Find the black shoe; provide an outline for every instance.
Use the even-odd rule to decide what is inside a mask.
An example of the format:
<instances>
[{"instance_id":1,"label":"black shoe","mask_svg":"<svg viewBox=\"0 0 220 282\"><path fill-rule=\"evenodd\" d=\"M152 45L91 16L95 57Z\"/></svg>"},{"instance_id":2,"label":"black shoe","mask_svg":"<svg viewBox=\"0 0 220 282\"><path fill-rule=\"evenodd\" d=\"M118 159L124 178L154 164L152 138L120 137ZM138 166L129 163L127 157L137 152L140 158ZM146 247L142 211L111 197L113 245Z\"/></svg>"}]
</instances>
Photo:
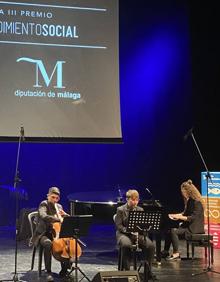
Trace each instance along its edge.
<instances>
[{"instance_id":1,"label":"black shoe","mask_svg":"<svg viewBox=\"0 0 220 282\"><path fill-rule=\"evenodd\" d=\"M150 271L148 274L148 279L151 280L155 281L158 280L155 274L154 274Z\"/></svg>"},{"instance_id":2,"label":"black shoe","mask_svg":"<svg viewBox=\"0 0 220 282\"><path fill-rule=\"evenodd\" d=\"M46 277L46 281L49 282L53 282L54 280L54 279L51 272L47 272Z\"/></svg>"},{"instance_id":3,"label":"black shoe","mask_svg":"<svg viewBox=\"0 0 220 282\"><path fill-rule=\"evenodd\" d=\"M68 273L67 269L61 269L60 273L59 271L59 276L61 277L65 277L69 274Z\"/></svg>"},{"instance_id":4,"label":"black shoe","mask_svg":"<svg viewBox=\"0 0 220 282\"><path fill-rule=\"evenodd\" d=\"M161 258L165 258L169 257L169 252L164 250L164 251L161 252Z\"/></svg>"}]
</instances>

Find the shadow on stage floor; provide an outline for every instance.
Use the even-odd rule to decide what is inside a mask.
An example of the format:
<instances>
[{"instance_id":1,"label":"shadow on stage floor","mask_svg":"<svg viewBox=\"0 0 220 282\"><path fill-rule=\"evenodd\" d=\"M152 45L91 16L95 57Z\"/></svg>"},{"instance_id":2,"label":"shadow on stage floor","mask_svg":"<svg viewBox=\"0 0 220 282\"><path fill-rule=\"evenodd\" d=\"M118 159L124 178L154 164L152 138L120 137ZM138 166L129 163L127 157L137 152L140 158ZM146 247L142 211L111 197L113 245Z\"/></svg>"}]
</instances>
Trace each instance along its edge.
<instances>
[{"instance_id":1,"label":"shadow on stage floor","mask_svg":"<svg viewBox=\"0 0 220 282\"><path fill-rule=\"evenodd\" d=\"M115 231L113 225L92 225L89 236L85 238L80 238L87 244L87 248L83 248L83 253L79 260L79 266L84 273L91 279L99 272L104 271L117 271L117 248L115 240ZM153 266L153 272L157 277L159 281L169 282L172 281L181 282L198 281L202 282L209 281L215 282L220 281L220 274L210 273L202 274L198 276L192 277L192 273L197 273L202 271L208 265L204 257L204 252L203 248L195 248L195 260L186 260L186 246L185 241L180 241L180 247L181 255L182 259L180 261L170 262L162 260L162 264L158 266L155 262ZM0 227L0 280L13 279L14 264L15 250L14 229ZM46 281L44 274L39 280L37 273L37 255L35 261L34 271L30 271L32 250L27 246L27 242L21 241L18 245L17 268L18 276L20 281L35 281L37 282ZM212 268L213 270L220 271L220 250L216 249L214 251L214 264ZM60 264L53 258L52 266L52 270L54 274L55 281L64 281L59 278L57 273L60 271Z\"/></svg>"}]
</instances>

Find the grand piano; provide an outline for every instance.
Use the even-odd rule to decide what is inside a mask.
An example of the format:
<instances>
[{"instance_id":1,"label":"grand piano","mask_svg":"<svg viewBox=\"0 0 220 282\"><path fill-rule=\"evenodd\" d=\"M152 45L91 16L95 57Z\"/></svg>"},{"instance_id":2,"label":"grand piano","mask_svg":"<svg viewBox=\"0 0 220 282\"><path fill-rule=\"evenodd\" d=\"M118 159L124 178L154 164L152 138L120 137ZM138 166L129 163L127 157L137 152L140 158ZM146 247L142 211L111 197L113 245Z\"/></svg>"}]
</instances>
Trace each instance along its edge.
<instances>
[{"instance_id":1,"label":"grand piano","mask_svg":"<svg viewBox=\"0 0 220 282\"><path fill-rule=\"evenodd\" d=\"M68 197L70 205L70 215L78 215L89 214L93 215L93 221L101 223L113 223L113 215L116 213L117 207L125 203L125 191L124 193L119 190L119 193L114 191L103 191L83 192L70 194ZM161 213L161 221L160 232L150 232L149 236L156 239L156 253L157 261L161 261L161 241L162 235L165 230L170 227L176 227L176 223L171 222L171 221L168 217L168 212L159 200L155 200L153 198L145 200L141 200L138 205L143 207L145 211L155 211Z\"/></svg>"},{"instance_id":2,"label":"grand piano","mask_svg":"<svg viewBox=\"0 0 220 282\"><path fill-rule=\"evenodd\" d=\"M74 193L68 196L69 201L70 205L70 214L72 215L87 214L92 214L93 216L93 220L97 222L102 221L112 223L113 221L113 216L116 212L118 206L123 205L124 201L122 197L120 198L115 195L112 191L94 191L92 192L88 192Z\"/></svg>"}]
</instances>

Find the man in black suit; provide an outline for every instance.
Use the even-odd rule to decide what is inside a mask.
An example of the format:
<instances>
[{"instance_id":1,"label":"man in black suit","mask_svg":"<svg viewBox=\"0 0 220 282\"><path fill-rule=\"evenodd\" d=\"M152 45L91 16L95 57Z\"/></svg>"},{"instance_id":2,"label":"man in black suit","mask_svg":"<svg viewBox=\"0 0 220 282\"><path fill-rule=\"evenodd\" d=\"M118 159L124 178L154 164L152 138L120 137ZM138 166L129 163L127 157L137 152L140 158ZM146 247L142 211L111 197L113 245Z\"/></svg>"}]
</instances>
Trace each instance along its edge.
<instances>
[{"instance_id":1,"label":"man in black suit","mask_svg":"<svg viewBox=\"0 0 220 282\"><path fill-rule=\"evenodd\" d=\"M44 250L44 256L45 266L47 274L47 281L54 281L51 271L52 249L52 241L54 236L53 223L58 222L62 222L64 216L67 215L64 211L62 207L58 202L60 199L60 192L59 188L55 187L51 187L48 192L47 196L47 200L42 201L39 206L38 211L38 220L36 228L34 233L33 242L35 246L41 245ZM61 264L62 269L60 273L61 277L65 275L67 271L67 267L66 264Z\"/></svg>"},{"instance_id":2,"label":"man in black suit","mask_svg":"<svg viewBox=\"0 0 220 282\"><path fill-rule=\"evenodd\" d=\"M139 195L138 191L134 190L127 190L126 197L127 203L117 208L117 213L115 218L116 230L117 228L116 235L117 241L121 248L122 252L122 267L125 271L130 269L131 247L136 242L134 241L138 240L138 245L142 250L144 258L148 263L150 269L151 271L151 264L154 257L155 247L151 240L147 236L145 241L144 235L127 233L126 230L128 221L129 211L143 211L143 208L138 206L139 199Z\"/></svg>"}]
</instances>

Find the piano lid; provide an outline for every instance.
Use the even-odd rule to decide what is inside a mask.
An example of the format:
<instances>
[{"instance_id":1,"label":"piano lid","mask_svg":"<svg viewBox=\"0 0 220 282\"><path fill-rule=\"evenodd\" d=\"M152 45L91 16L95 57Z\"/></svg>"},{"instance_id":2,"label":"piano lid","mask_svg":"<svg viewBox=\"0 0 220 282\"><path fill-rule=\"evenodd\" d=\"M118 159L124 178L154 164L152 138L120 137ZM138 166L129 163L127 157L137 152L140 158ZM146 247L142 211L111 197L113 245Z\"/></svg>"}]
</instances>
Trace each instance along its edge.
<instances>
[{"instance_id":1,"label":"piano lid","mask_svg":"<svg viewBox=\"0 0 220 282\"><path fill-rule=\"evenodd\" d=\"M70 194L67 197L70 202L84 202L91 203L110 204L115 204L119 201L122 201L123 199L121 195L119 195L118 191L112 190L114 191L102 191L96 190L98 191L90 191L78 192Z\"/></svg>"}]
</instances>

